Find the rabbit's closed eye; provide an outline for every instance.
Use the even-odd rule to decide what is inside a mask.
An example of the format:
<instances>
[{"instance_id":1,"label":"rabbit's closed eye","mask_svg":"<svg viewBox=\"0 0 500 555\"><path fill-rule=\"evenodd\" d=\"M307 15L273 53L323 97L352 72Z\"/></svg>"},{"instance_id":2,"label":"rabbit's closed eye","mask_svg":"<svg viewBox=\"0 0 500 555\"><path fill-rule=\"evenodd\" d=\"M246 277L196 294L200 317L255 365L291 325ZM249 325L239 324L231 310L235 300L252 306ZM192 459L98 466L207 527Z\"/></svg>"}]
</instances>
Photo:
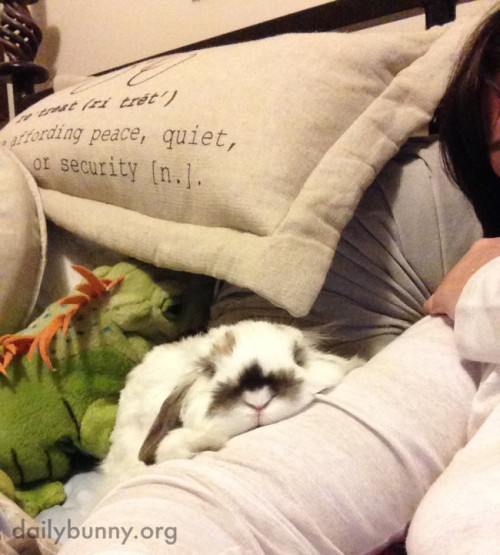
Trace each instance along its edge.
<instances>
[{"instance_id":1,"label":"rabbit's closed eye","mask_svg":"<svg viewBox=\"0 0 500 555\"><path fill-rule=\"evenodd\" d=\"M237 403L241 401L251 406L262 407L262 402L258 401L259 396L249 394L264 390L269 398L268 402L277 396L285 397L292 401L298 394L303 381L295 375L294 371L285 369L265 372L257 362L253 362L250 366L244 368L236 378L217 383L212 396L212 401L207 414L212 415L221 410L228 410Z\"/></svg>"}]
</instances>

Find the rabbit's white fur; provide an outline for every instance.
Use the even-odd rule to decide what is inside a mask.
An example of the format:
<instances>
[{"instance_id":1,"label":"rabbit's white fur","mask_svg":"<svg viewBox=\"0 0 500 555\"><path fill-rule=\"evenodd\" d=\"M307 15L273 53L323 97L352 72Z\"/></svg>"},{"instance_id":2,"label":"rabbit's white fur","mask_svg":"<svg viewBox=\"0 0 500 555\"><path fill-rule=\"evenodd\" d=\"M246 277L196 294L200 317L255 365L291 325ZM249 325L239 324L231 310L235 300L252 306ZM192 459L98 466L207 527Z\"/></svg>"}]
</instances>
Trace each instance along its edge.
<instances>
[{"instance_id":1,"label":"rabbit's white fur","mask_svg":"<svg viewBox=\"0 0 500 555\"><path fill-rule=\"evenodd\" d=\"M142 473L148 466L138 458L140 451L152 427L162 426L162 411L170 412L170 422L149 448L154 457L149 463L175 458L191 457L198 451L219 449L231 437L253 428L287 418L300 411L312 402L317 392L337 385L347 372L362 362L357 358L349 360L323 352L318 348L316 336L292 327L261 321L244 321L234 325L217 327L206 333L153 348L140 365L131 371L120 397L119 408L110 451L101 466L104 484L102 494L123 480ZM173 417L178 414L182 423L173 424L171 404L177 405Z\"/></svg>"}]
</instances>

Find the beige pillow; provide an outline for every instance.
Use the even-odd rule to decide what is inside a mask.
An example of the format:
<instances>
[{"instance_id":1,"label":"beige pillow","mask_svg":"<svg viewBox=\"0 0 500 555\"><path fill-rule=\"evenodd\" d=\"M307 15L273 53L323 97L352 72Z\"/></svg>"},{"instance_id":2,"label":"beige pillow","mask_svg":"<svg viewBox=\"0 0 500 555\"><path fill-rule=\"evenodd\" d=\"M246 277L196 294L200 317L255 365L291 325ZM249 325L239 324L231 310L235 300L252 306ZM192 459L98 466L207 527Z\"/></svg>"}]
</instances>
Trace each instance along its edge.
<instances>
[{"instance_id":1,"label":"beige pillow","mask_svg":"<svg viewBox=\"0 0 500 555\"><path fill-rule=\"evenodd\" d=\"M0 133L0 143L10 147L38 179L46 214L62 227L114 250L160 266L211 275L251 289L294 315L306 314L321 288L341 231L373 177L410 134L428 123L444 85L449 54L443 63L434 54L425 77L426 88L411 94L411 68L448 33L441 28L410 34L297 34L159 58L92 79L49 96L21 115Z\"/></svg>"},{"instance_id":2,"label":"beige pillow","mask_svg":"<svg viewBox=\"0 0 500 555\"><path fill-rule=\"evenodd\" d=\"M0 196L1 200L0 217L0 258L1 262L0 283L0 335L19 331L27 324L38 294L45 262L46 244L46 230L44 217L38 190L33 178L11 152L0 146Z\"/></svg>"}]
</instances>

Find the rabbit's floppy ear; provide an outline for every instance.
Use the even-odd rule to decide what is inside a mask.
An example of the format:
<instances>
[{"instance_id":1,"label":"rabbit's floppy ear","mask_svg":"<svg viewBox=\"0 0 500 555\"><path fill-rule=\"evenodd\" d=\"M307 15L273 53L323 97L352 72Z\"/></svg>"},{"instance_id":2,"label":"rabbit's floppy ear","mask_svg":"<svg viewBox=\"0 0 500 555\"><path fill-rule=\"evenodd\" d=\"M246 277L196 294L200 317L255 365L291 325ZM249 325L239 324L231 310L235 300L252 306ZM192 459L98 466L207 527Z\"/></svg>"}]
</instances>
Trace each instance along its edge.
<instances>
[{"instance_id":1,"label":"rabbit's floppy ear","mask_svg":"<svg viewBox=\"0 0 500 555\"><path fill-rule=\"evenodd\" d=\"M162 439L171 431L182 426L182 421L180 417L181 408L186 394L193 382L193 378L175 387L169 396L164 401L157 416L150 429L139 451L139 459L147 465L153 465L156 461L156 454L158 446Z\"/></svg>"}]
</instances>

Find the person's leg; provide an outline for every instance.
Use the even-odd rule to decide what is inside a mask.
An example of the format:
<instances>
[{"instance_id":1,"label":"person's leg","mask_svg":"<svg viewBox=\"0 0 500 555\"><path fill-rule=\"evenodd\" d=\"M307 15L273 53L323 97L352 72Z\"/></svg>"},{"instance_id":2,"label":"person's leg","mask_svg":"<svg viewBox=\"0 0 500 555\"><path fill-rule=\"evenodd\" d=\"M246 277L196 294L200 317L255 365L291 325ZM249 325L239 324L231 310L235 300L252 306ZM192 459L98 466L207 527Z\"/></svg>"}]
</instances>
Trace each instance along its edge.
<instances>
[{"instance_id":1,"label":"person's leg","mask_svg":"<svg viewBox=\"0 0 500 555\"><path fill-rule=\"evenodd\" d=\"M500 554L500 407L498 403L500 395L500 375L497 368L490 368L485 371L486 375L474 404L477 405L477 397L482 397L479 409L488 407L492 401L496 401L496 406L468 444L454 458L449 467L432 487L419 507L410 528L407 545L409 554L422 555L466 555Z\"/></svg>"},{"instance_id":2,"label":"person's leg","mask_svg":"<svg viewBox=\"0 0 500 555\"><path fill-rule=\"evenodd\" d=\"M454 346L452 330L444 320L427 318L406 332L364 366L355 370L331 393L297 416L235 437L219 452L203 453L191 460L169 461L151 468L150 474L130 480L114 490L93 512L83 525L82 532L95 538L98 526L108 531L122 529L122 535L113 539L78 539L67 542L60 553L159 553L172 539L165 538L164 529L173 536L175 530L176 552L189 553L373 553L402 535L423 495L465 442L469 412L476 389L475 367L463 366ZM123 534L132 528L127 540Z\"/></svg>"}]
</instances>

